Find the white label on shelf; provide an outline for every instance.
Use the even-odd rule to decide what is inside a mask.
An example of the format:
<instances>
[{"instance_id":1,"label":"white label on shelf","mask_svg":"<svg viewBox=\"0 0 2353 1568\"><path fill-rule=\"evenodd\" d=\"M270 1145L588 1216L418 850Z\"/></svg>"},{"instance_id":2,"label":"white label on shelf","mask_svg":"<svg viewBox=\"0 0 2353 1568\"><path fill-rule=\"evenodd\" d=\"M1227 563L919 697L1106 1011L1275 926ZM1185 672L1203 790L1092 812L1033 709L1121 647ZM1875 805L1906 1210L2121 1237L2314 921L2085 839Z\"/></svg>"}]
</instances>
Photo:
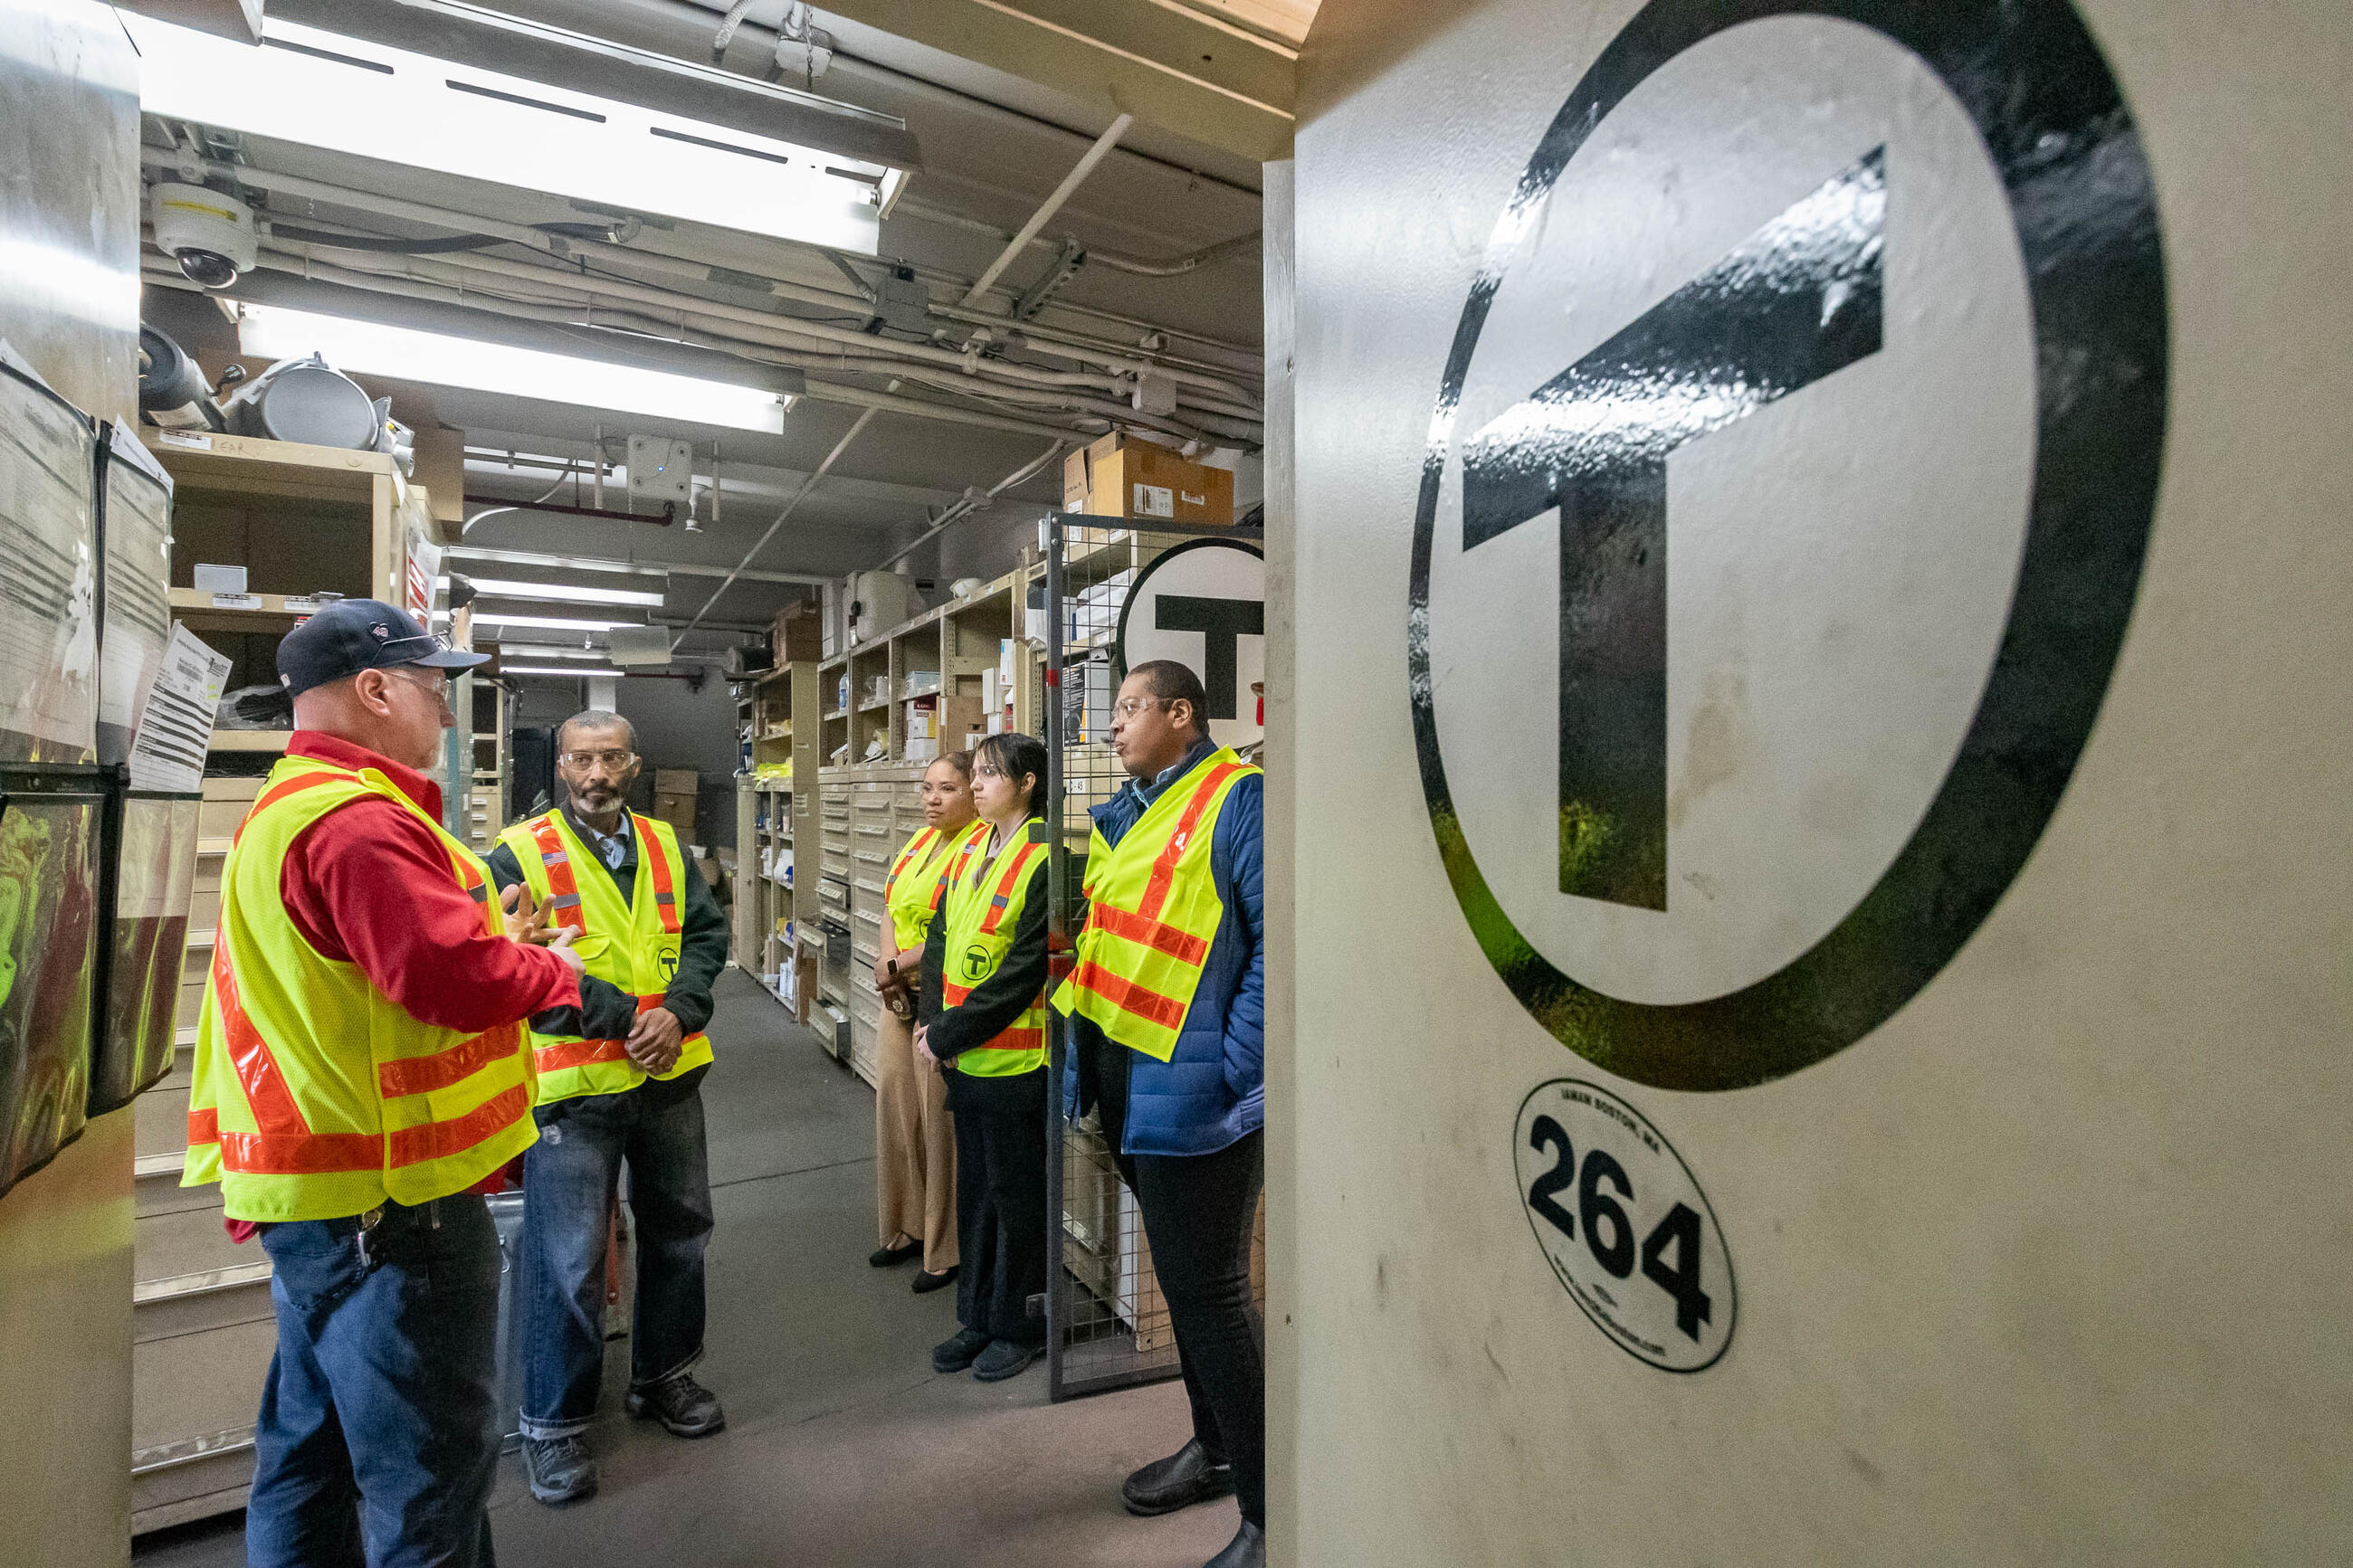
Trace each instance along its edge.
<instances>
[{"instance_id":1,"label":"white label on shelf","mask_svg":"<svg viewBox=\"0 0 2353 1568\"><path fill-rule=\"evenodd\" d=\"M210 434L187 434L159 429L152 432L153 438L157 444L190 449L209 450L214 447Z\"/></svg>"},{"instance_id":2,"label":"white label on shelf","mask_svg":"<svg viewBox=\"0 0 2353 1568\"><path fill-rule=\"evenodd\" d=\"M263 608L263 602L259 595L243 593L217 593L211 595L211 605L215 609L250 610Z\"/></svg>"},{"instance_id":3,"label":"white label on shelf","mask_svg":"<svg viewBox=\"0 0 2353 1568\"><path fill-rule=\"evenodd\" d=\"M287 595L283 601L284 609L289 615L306 616L316 614L331 601L310 595Z\"/></svg>"}]
</instances>

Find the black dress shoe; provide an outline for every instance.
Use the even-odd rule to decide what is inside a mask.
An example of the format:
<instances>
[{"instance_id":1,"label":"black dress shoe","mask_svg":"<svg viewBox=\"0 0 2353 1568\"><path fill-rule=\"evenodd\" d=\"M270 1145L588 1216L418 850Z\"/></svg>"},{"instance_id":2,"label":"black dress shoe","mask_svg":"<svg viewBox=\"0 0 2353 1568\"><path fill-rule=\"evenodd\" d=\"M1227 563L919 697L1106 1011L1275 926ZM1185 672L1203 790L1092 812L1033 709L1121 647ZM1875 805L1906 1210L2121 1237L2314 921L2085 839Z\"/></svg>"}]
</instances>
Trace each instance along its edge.
<instances>
[{"instance_id":1,"label":"black dress shoe","mask_svg":"<svg viewBox=\"0 0 2353 1568\"><path fill-rule=\"evenodd\" d=\"M871 1267L881 1268L895 1266L913 1258L921 1254L923 1244L919 1238L896 1247L882 1247L871 1253L868 1260Z\"/></svg>"},{"instance_id":2,"label":"black dress shoe","mask_svg":"<svg viewBox=\"0 0 2353 1568\"><path fill-rule=\"evenodd\" d=\"M1244 1519L1234 1539L1207 1564L1205 1568L1264 1568L1266 1558L1265 1538L1262 1528Z\"/></svg>"},{"instance_id":3,"label":"black dress shoe","mask_svg":"<svg viewBox=\"0 0 2353 1568\"><path fill-rule=\"evenodd\" d=\"M1143 1467L1130 1475L1123 1485L1123 1500L1129 1513L1148 1517L1169 1513L1198 1502L1230 1495L1235 1488L1230 1464L1212 1460L1197 1436L1173 1455Z\"/></svg>"},{"instance_id":4,"label":"black dress shoe","mask_svg":"<svg viewBox=\"0 0 2353 1568\"><path fill-rule=\"evenodd\" d=\"M937 1273L920 1270L912 1282L912 1290L915 1293L926 1293L939 1289L954 1282L958 1275L960 1266L951 1266L946 1269Z\"/></svg>"}]
</instances>

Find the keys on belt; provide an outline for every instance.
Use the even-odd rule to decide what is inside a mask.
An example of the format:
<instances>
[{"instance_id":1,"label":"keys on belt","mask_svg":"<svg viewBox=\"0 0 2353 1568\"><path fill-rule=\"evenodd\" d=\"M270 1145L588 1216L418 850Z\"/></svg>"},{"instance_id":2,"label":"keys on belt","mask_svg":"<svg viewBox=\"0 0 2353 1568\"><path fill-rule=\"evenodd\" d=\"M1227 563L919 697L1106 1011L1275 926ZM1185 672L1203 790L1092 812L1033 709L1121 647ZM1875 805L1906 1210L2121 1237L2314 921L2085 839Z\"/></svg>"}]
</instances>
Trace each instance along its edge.
<instances>
[{"instance_id":1,"label":"keys on belt","mask_svg":"<svg viewBox=\"0 0 2353 1568\"><path fill-rule=\"evenodd\" d=\"M364 1273L372 1273L385 1262L385 1238L375 1234L386 1216L389 1205L380 1205L359 1216L354 1238ZM439 1229L438 1200L432 1200L409 1211L421 1216L428 1228Z\"/></svg>"}]
</instances>

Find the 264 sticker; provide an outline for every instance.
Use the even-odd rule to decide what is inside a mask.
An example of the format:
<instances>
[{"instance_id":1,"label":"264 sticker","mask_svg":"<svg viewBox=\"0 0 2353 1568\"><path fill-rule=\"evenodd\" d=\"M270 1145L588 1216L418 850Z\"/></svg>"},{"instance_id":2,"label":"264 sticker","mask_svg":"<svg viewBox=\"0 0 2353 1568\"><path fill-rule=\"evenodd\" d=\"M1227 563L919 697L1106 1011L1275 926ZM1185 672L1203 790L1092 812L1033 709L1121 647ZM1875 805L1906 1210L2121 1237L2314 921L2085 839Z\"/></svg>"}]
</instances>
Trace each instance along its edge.
<instances>
[{"instance_id":1,"label":"264 sticker","mask_svg":"<svg viewBox=\"0 0 2353 1568\"><path fill-rule=\"evenodd\" d=\"M1680 1373L1701 1371L1720 1358L1731 1341L1736 1300L1729 1254L1708 1202L1680 1156L1641 1114L1606 1089L1582 1080L1555 1079L1532 1089L1520 1107L1514 1136L1514 1160L1520 1191L1533 1231L1555 1274L1582 1310L1623 1350L1653 1365Z\"/></svg>"}]
</instances>

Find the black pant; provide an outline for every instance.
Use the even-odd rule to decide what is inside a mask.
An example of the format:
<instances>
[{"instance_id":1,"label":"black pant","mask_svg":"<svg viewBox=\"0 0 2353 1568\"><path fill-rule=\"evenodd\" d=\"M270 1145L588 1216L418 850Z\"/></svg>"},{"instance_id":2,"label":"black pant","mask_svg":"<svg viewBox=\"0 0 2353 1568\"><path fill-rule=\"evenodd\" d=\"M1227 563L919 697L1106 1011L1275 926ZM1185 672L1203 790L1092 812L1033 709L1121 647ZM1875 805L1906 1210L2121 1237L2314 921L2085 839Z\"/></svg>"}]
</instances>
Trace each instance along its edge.
<instances>
[{"instance_id":1,"label":"black pant","mask_svg":"<svg viewBox=\"0 0 2353 1568\"><path fill-rule=\"evenodd\" d=\"M1262 1528L1265 1519L1264 1365L1261 1327L1248 1274L1252 1236L1262 1180L1262 1131L1253 1131L1223 1150L1198 1156L1131 1155L1120 1152L1124 1144L1133 1052L1107 1041L1098 1041L1089 1066L1105 1136L1141 1208L1159 1288L1168 1306L1197 1435L1210 1457L1231 1462L1242 1517Z\"/></svg>"},{"instance_id":2,"label":"black pant","mask_svg":"<svg viewBox=\"0 0 2353 1568\"><path fill-rule=\"evenodd\" d=\"M958 1319L964 1327L1025 1345L1043 1342L1045 1319L1029 1314L1029 1299L1045 1292L1048 1278L1048 1218L1045 1118L1047 1070L1042 1068L1009 1078L979 1079L951 1073L948 1101L955 1122L958 1241L959 1245Z\"/></svg>"}]
</instances>

